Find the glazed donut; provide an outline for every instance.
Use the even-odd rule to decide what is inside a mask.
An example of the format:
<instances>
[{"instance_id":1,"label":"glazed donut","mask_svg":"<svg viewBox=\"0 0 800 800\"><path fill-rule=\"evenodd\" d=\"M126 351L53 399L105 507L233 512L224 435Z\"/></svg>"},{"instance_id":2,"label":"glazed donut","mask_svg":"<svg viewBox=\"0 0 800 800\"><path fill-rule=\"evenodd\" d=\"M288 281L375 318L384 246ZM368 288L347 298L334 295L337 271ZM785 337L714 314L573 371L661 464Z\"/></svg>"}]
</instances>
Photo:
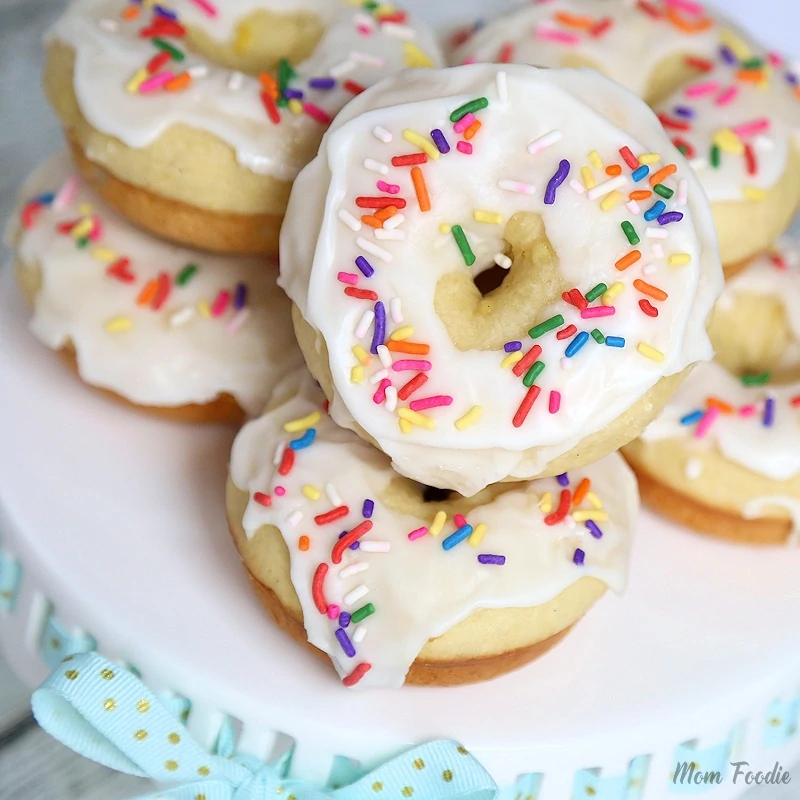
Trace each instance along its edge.
<instances>
[{"instance_id":1,"label":"glazed donut","mask_svg":"<svg viewBox=\"0 0 800 800\"><path fill-rule=\"evenodd\" d=\"M303 369L277 387L268 411L239 431L232 450L226 503L230 528L256 592L277 623L293 637L327 654L345 685L397 687L402 684L451 685L485 680L525 664L555 643L609 587L618 593L624 589L638 502L635 480L618 454L567 475L535 482L494 486L469 499L424 487L396 474L385 456L355 435L336 426L323 409L324 397Z\"/></svg>"},{"instance_id":2,"label":"glazed donut","mask_svg":"<svg viewBox=\"0 0 800 800\"><path fill-rule=\"evenodd\" d=\"M777 385L766 384L760 379L741 381L715 362L698 366L668 405L661 417L648 427L641 439L624 448L624 454L638 476L643 500L664 515L696 531L736 541L757 544L800 543L800 383Z\"/></svg>"},{"instance_id":3,"label":"glazed donut","mask_svg":"<svg viewBox=\"0 0 800 800\"><path fill-rule=\"evenodd\" d=\"M711 355L705 323L722 283L710 208L695 178L647 106L597 72L474 65L389 79L355 100L335 122L317 157L296 181L281 239L281 282L296 305L295 325L306 362L332 402L333 419L371 440L393 459L395 470L420 482L470 495L497 481L557 474L596 460L638 435L671 395L684 368ZM639 167L635 156L650 154L650 166Z\"/></svg>"},{"instance_id":4,"label":"glazed donut","mask_svg":"<svg viewBox=\"0 0 800 800\"><path fill-rule=\"evenodd\" d=\"M727 280L723 294L716 306L709 332L719 362L734 374L750 376L768 372L771 379L783 382L800 379L800 243L788 237L783 237L771 251L759 256Z\"/></svg>"},{"instance_id":5,"label":"glazed donut","mask_svg":"<svg viewBox=\"0 0 800 800\"><path fill-rule=\"evenodd\" d=\"M59 156L42 165L23 187L19 226L11 237L19 285L34 312L29 329L47 347L60 353L86 383L155 414L185 421L238 422L261 411L275 382L303 363L292 334L289 302L274 283L278 268L255 258L216 256L177 247L149 237L118 216L76 176L67 156Z\"/></svg>"},{"instance_id":6,"label":"glazed donut","mask_svg":"<svg viewBox=\"0 0 800 800\"><path fill-rule=\"evenodd\" d=\"M142 227L179 243L219 252L249 254L277 252L278 233L293 177L315 153L324 130L341 107L365 87L402 68L438 65L441 61L437 45L427 30L407 20L405 13L376 3L352 3L347 0L174 0L164 3L117 0L74 0L48 35L44 89L62 124L81 173L112 206Z\"/></svg>"},{"instance_id":7,"label":"glazed donut","mask_svg":"<svg viewBox=\"0 0 800 800\"><path fill-rule=\"evenodd\" d=\"M726 268L767 249L789 224L800 203L800 93L797 74L777 55L769 52L728 21L693 0L550 0L523 6L481 28L453 51L452 61L516 61L544 66L591 66L623 84L655 108L668 133L689 158L711 202L720 241L721 259Z\"/></svg>"}]
</instances>

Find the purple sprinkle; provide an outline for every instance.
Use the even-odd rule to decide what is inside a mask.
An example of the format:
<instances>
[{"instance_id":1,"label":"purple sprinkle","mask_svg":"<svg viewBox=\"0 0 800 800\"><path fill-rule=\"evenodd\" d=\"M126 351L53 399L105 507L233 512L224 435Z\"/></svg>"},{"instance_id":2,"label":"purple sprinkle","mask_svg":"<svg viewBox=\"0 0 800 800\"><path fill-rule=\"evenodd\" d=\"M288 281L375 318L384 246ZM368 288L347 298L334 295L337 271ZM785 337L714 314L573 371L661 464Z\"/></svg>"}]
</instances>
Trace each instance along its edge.
<instances>
[{"instance_id":1,"label":"purple sprinkle","mask_svg":"<svg viewBox=\"0 0 800 800\"><path fill-rule=\"evenodd\" d=\"M355 264L364 275L367 278L371 277L374 273L374 269L370 263L362 256L358 256L355 261Z\"/></svg>"},{"instance_id":2,"label":"purple sprinkle","mask_svg":"<svg viewBox=\"0 0 800 800\"><path fill-rule=\"evenodd\" d=\"M242 283L238 283L235 289L234 300L234 308L238 310L243 308L246 304L248 293L247 286Z\"/></svg>"},{"instance_id":3,"label":"purple sprinkle","mask_svg":"<svg viewBox=\"0 0 800 800\"><path fill-rule=\"evenodd\" d=\"M518 351L522 349L522 345L521 341L510 341L505 344L504 347L505 352L509 353Z\"/></svg>"},{"instance_id":4,"label":"purple sprinkle","mask_svg":"<svg viewBox=\"0 0 800 800\"><path fill-rule=\"evenodd\" d=\"M763 425L766 427L770 427L774 424L775 408L775 398L771 396L766 397L763 419Z\"/></svg>"},{"instance_id":5,"label":"purple sprinkle","mask_svg":"<svg viewBox=\"0 0 800 800\"><path fill-rule=\"evenodd\" d=\"M431 137L438 149L440 153L445 154L449 153L451 148L443 132L439 129L435 129L431 131Z\"/></svg>"},{"instance_id":6,"label":"purple sprinkle","mask_svg":"<svg viewBox=\"0 0 800 800\"><path fill-rule=\"evenodd\" d=\"M338 628L335 632L335 635L344 652L347 657L352 658L354 657L356 653L355 649L346 632L342 628Z\"/></svg>"},{"instance_id":7,"label":"purple sprinkle","mask_svg":"<svg viewBox=\"0 0 800 800\"><path fill-rule=\"evenodd\" d=\"M386 314L385 307L382 301L376 301L374 308L375 317L372 342L370 350L371 354L377 354L377 350L378 346L383 344L385 339L386 321Z\"/></svg>"},{"instance_id":8,"label":"purple sprinkle","mask_svg":"<svg viewBox=\"0 0 800 800\"><path fill-rule=\"evenodd\" d=\"M671 211L670 212L666 212L658 216L657 219L658 223L663 226L674 222L678 222L683 219L683 212Z\"/></svg>"},{"instance_id":9,"label":"purple sprinkle","mask_svg":"<svg viewBox=\"0 0 800 800\"><path fill-rule=\"evenodd\" d=\"M730 48L725 45L721 45L719 53L723 61L732 66L738 65L738 60L733 52Z\"/></svg>"},{"instance_id":10,"label":"purple sprinkle","mask_svg":"<svg viewBox=\"0 0 800 800\"><path fill-rule=\"evenodd\" d=\"M289 99L295 99L302 100L305 94L300 90L292 88L287 88L283 91L284 98Z\"/></svg>"},{"instance_id":11,"label":"purple sprinkle","mask_svg":"<svg viewBox=\"0 0 800 800\"><path fill-rule=\"evenodd\" d=\"M791 85L796 86L800 80L797 75L791 72L786 72L785 77L786 81Z\"/></svg>"},{"instance_id":12,"label":"purple sprinkle","mask_svg":"<svg viewBox=\"0 0 800 800\"><path fill-rule=\"evenodd\" d=\"M504 565L506 561L506 557L502 555L488 554L480 554L477 558L478 562L482 564L493 565Z\"/></svg>"},{"instance_id":13,"label":"purple sprinkle","mask_svg":"<svg viewBox=\"0 0 800 800\"><path fill-rule=\"evenodd\" d=\"M589 520L584 524L594 538L598 539L602 538L603 534L601 529L597 525L594 521Z\"/></svg>"},{"instance_id":14,"label":"purple sprinkle","mask_svg":"<svg viewBox=\"0 0 800 800\"><path fill-rule=\"evenodd\" d=\"M352 543L349 547L350 550L357 550L359 547L359 543L357 539L356 541ZM339 534L338 538L340 539L346 535L348 531L343 531Z\"/></svg>"},{"instance_id":15,"label":"purple sprinkle","mask_svg":"<svg viewBox=\"0 0 800 800\"><path fill-rule=\"evenodd\" d=\"M573 563L578 566L583 566L585 558L585 553L581 548L577 548L574 553L573 559Z\"/></svg>"},{"instance_id":16,"label":"purple sprinkle","mask_svg":"<svg viewBox=\"0 0 800 800\"><path fill-rule=\"evenodd\" d=\"M677 106L673 109L677 115L686 118L693 118L695 115L695 111L689 107L683 106Z\"/></svg>"},{"instance_id":17,"label":"purple sprinkle","mask_svg":"<svg viewBox=\"0 0 800 800\"><path fill-rule=\"evenodd\" d=\"M567 473L563 473L556 476L558 482L561 487L569 487L570 481Z\"/></svg>"},{"instance_id":18,"label":"purple sprinkle","mask_svg":"<svg viewBox=\"0 0 800 800\"><path fill-rule=\"evenodd\" d=\"M317 78L313 78L309 80L309 87L316 89L333 89L336 84L336 80L331 77L319 77Z\"/></svg>"},{"instance_id":19,"label":"purple sprinkle","mask_svg":"<svg viewBox=\"0 0 800 800\"><path fill-rule=\"evenodd\" d=\"M565 159L560 161L558 169L548 183L544 197L544 203L550 205L555 204L557 188L564 182L570 171L571 165L569 161Z\"/></svg>"},{"instance_id":20,"label":"purple sprinkle","mask_svg":"<svg viewBox=\"0 0 800 800\"><path fill-rule=\"evenodd\" d=\"M362 516L366 519L371 519L374 509L374 502L370 499L366 499L363 504L362 509Z\"/></svg>"},{"instance_id":21,"label":"purple sprinkle","mask_svg":"<svg viewBox=\"0 0 800 800\"><path fill-rule=\"evenodd\" d=\"M351 614L345 611L342 611L339 618L339 624L341 628L345 629L350 626L351 620Z\"/></svg>"},{"instance_id":22,"label":"purple sprinkle","mask_svg":"<svg viewBox=\"0 0 800 800\"><path fill-rule=\"evenodd\" d=\"M171 20L177 20L178 16L176 13L161 5L155 5L154 8L155 13L161 16Z\"/></svg>"}]
</instances>

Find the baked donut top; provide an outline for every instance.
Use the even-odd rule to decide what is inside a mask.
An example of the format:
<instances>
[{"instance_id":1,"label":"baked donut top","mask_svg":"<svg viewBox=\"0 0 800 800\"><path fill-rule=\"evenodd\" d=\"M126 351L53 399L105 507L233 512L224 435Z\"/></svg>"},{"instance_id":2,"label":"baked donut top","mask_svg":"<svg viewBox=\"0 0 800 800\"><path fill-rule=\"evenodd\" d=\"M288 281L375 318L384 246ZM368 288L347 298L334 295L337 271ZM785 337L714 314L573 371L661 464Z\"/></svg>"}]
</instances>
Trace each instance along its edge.
<instances>
[{"instance_id":1,"label":"baked donut top","mask_svg":"<svg viewBox=\"0 0 800 800\"><path fill-rule=\"evenodd\" d=\"M81 111L91 126L135 148L145 147L178 122L211 133L233 147L238 162L253 171L288 182L312 156L325 129L340 108L364 88L405 67L437 66L442 62L432 33L407 18L406 12L375 3L344 0L175 0L152 4L121 0L74 0L46 37L66 44L75 50L74 89ZM253 15L264 11L279 14L309 14L323 24L322 36L310 56L299 65L282 61L275 74L248 75L215 64L192 50L188 43L199 36L213 45L230 45L235 53L248 47L253 35L248 24Z\"/></svg>"},{"instance_id":2,"label":"baked donut top","mask_svg":"<svg viewBox=\"0 0 800 800\"><path fill-rule=\"evenodd\" d=\"M232 484L251 495L242 521L247 537L254 538L265 525L278 527L291 555L291 578L302 607L309 642L327 653L347 685L398 687L428 639L442 635L478 609L532 607L547 602L584 576L596 577L618 593L624 589L638 501L635 479L618 454L564 476L488 490L458 506L466 518L454 514L452 499L423 500L423 487L397 476L386 457L352 433L337 426L323 410L324 398L304 369L291 376L277 388L269 411L243 428L234 442L230 467Z\"/></svg>"},{"instance_id":3,"label":"baked donut top","mask_svg":"<svg viewBox=\"0 0 800 800\"><path fill-rule=\"evenodd\" d=\"M402 475L469 495L506 476L530 477L620 416L660 380L712 355L704 324L723 283L709 205L696 179L649 109L623 88L590 70L543 70L521 65L474 65L389 79L350 104L335 121L316 158L296 181L281 238L281 282L305 319L326 341L334 388L332 414L340 425L361 427L392 458ZM482 297L475 278L497 264L511 268L500 287Z\"/></svg>"},{"instance_id":4,"label":"baked donut top","mask_svg":"<svg viewBox=\"0 0 800 800\"><path fill-rule=\"evenodd\" d=\"M141 232L121 218L72 173L71 161L63 154L42 165L23 187L20 220L12 237L23 282L35 290L34 313L30 325L35 336L53 350L74 346L81 377L89 384L106 388L137 404L164 407L209 403L224 393L232 395L243 410L250 415L260 412L275 382L302 363L293 335L287 298L275 284L276 266L259 258L217 256L177 247Z\"/></svg>"},{"instance_id":5,"label":"baked donut top","mask_svg":"<svg viewBox=\"0 0 800 800\"><path fill-rule=\"evenodd\" d=\"M786 168L788 155L800 128L800 93L797 72L779 55L767 51L731 23L694 0L551 0L527 4L481 27L453 52L453 61L512 61L551 67L585 65L595 67L655 106L669 134L692 162L711 201L762 199L764 191L775 185Z\"/></svg>"}]
</instances>

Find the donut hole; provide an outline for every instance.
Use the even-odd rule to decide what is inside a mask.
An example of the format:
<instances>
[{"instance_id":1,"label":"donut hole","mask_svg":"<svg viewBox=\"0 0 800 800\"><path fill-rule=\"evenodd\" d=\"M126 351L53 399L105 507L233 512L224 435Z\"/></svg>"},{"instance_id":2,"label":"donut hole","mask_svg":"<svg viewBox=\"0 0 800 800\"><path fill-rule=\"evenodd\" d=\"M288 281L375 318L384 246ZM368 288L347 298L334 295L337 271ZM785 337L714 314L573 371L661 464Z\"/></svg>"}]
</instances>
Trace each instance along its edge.
<instances>
[{"instance_id":1,"label":"donut hole","mask_svg":"<svg viewBox=\"0 0 800 800\"><path fill-rule=\"evenodd\" d=\"M496 264L493 264L486 269L476 275L473 279L476 287L482 296L486 296L500 287L508 275L510 270L502 267Z\"/></svg>"},{"instance_id":2,"label":"donut hole","mask_svg":"<svg viewBox=\"0 0 800 800\"><path fill-rule=\"evenodd\" d=\"M455 493L451 490L447 489L441 489L436 487L425 485L421 485L423 503L439 503L447 501Z\"/></svg>"}]
</instances>

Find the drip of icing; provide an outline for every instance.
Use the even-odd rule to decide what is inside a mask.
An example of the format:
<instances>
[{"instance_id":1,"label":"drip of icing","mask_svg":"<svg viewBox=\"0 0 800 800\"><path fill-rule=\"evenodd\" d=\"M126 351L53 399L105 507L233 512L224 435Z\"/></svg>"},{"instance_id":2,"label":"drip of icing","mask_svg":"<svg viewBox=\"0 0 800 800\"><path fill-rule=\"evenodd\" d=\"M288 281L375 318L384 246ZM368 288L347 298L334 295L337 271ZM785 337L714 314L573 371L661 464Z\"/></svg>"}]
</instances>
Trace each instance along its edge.
<instances>
[{"instance_id":1,"label":"drip of icing","mask_svg":"<svg viewBox=\"0 0 800 800\"><path fill-rule=\"evenodd\" d=\"M788 512L791 522L791 529L788 544L794 546L800 545L800 499L777 495L755 498L747 502L742 510L742 516L746 519L754 519L763 517L770 508L780 508Z\"/></svg>"},{"instance_id":2,"label":"drip of icing","mask_svg":"<svg viewBox=\"0 0 800 800\"><path fill-rule=\"evenodd\" d=\"M459 524L449 518L437 536L421 533L412 540L408 533L433 525L437 504L429 502L430 519L422 519L386 506L386 491L398 479L386 457L355 435L336 426L326 414L308 419L315 432L313 445L296 451L288 475L272 462L276 446L304 435L300 430L287 435L284 425L319 411L324 397L304 370L286 379L273 396L285 401L242 429L233 446L230 470L232 484L251 495L242 524L250 539L265 525L277 526L290 552L292 581L299 597L310 642L330 655L337 672L344 677L362 660L373 665L359 685L398 687L427 640L443 634L477 609L534 606L549 601L584 575L596 577L618 593L624 589L638 501L635 480L618 454L568 475L573 491L585 477L609 518L597 523L603 538L593 536L583 521L545 525L540 497L547 491L557 500L564 485L552 477L518 487L470 510L467 522L475 528L482 522L487 529L478 547L465 540L447 551L441 545ZM330 566L323 585L325 601L352 613L371 602L376 611L358 624L368 630L353 659L346 656L334 634L338 626L316 608L311 581L320 562ZM374 501L368 515L375 527L359 541L359 550L345 550L340 565L331 564L331 549L340 532L361 523L365 499ZM347 507L348 513L330 524L316 525L314 517L331 510L330 485L335 499ZM477 562L480 554L503 555L507 559L502 566ZM574 563L576 547L586 553L583 567ZM308 537L305 550L299 549L300 536ZM273 495L268 505L258 493ZM273 491L278 483L285 491Z\"/></svg>"}]
</instances>

